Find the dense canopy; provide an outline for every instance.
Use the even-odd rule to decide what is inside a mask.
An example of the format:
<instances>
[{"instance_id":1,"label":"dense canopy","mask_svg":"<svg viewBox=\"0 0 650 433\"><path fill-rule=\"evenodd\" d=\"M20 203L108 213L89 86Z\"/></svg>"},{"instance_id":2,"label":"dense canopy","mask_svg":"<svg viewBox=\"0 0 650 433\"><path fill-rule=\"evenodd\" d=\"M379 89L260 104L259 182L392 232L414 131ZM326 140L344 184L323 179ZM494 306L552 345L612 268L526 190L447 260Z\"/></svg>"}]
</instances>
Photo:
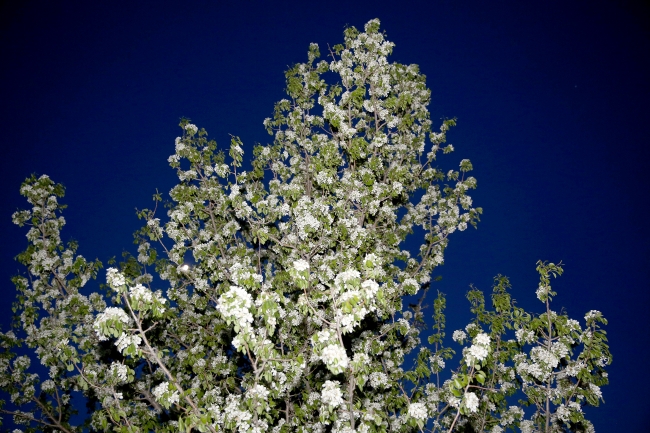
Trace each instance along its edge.
<instances>
[{"instance_id":1,"label":"dense canopy","mask_svg":"<svg viewBox=\"0 0 650 433\"><path fill-rule=\"evenodd\" d=\"M451 118L434 130L427 109L431 94L417 66L389 62L393 47L372 19L362 32L350 26L343 44L332 47L324 61L316 43L309 46L308 61L286 71L287 97L276 104L273 117L263 123L274 139L271 145L255 147L252 170L242 171L243 143L233 136L227 157L204 131L184 118L169 164L177 171L179 182L162 210L163 195L154 195L155 208L138 211L144 227L135 234L139 253L107 268L103 290L86 294L86 285L103 267L76 254L77 244L61 242L63 188L45 176L27 178L20 191L33 207L13 214L15 224L29 226L27 249L18 258L30 273L15 277L21 333L2 333L0 386L11 398L2 410L31 431L202 431L275 432L498 431L517 426L521 431L592 431L581 408L599 405L611 358L601 325L607 323L598 310L586 313L583 324L551 309L551 279L563 273L561 264L538 262L540 281L536 295L544 305L541 315L526 312L511 301L508 278L496 276L489 307L478 289L468 293L475 320L452 335L464 357L456 370L444 373L453 350L445 346L444 294L435 297L431 332L423 343L423 303L430 287L432 271L443 262L450 235L477 223L480 212L467 193L478 186L469 159L449 163L453 146L446 143L446 131L456 123ZM72 425L71 389L83 392L91 411L85 425ZM49 369L49 379L29 370L31 361L37 359ZM406 295L419 295L420 302L404 307ZM21 344L35 357L15 354Z\"/></svg>"}]
</instances>

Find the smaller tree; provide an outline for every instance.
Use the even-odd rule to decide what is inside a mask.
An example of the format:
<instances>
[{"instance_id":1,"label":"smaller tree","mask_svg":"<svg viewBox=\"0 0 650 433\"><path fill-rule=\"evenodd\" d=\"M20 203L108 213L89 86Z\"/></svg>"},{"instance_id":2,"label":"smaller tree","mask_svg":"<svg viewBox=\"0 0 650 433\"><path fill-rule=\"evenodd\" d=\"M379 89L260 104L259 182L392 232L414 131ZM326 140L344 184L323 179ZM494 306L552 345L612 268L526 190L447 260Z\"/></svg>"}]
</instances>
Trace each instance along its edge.
<instances>
[{"instance_id":1,"label":"smaller tree","mask_svg":"<svg viewBox=\"0 0 650 433\"><path fill-rule=\"evenodd\" d=\"M562 274L563 269L560 264L537 262L537 270L541 276L536 296L545 306L545 311L539 314L531 314L516 306L507 290L511 287L507 277L496 276L491 298L492 310L486 309L484 295L477 289L470 290L467 296L476 319L464 329L453 332L453 340L462 344L471 341L471 345L463 349L463 363L448 382L448 389L457 400L447 400L459 408L448 431L452 431L457 422L466 421L472 431L503 432L506 428L518 426L522 433L568 431L593 431L593 426L585 417L582 408L586 406L598 406L602 396L600 387L609 383L605 367L612 362L603 325L607 323L600 312L593 310L585 315L585 328L565 314L559 314L551 309L551 302L556 293L551 288L551 278ZM535 410L526 418L525 407L531 407ZM511 405L518 396L519 406Z\"/></svg>"}]
</instances>

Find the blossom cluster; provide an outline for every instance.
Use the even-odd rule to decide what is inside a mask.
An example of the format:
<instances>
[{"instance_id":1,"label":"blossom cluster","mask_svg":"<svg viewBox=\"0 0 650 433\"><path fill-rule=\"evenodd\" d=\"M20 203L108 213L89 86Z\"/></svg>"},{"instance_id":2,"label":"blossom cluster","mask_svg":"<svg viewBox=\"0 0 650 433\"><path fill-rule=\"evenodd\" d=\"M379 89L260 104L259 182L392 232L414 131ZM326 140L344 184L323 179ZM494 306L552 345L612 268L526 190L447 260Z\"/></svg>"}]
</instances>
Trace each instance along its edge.
<instances>
[{"instance_id":1,"label":"blossom cluster","mask_svg":"<svg viewBox=\"0 0 650 433\"><path fill-rule=\"evenodd\" d=\"M473 344L464 352L464 356L465 362L469 365L475 365L484 361L487 357L490 352L490 337L485 333L479 333L473 340Z\"/></svg>"},{"instance_id":2,"label":"blossom cluster","mask_svg":"<svg viewBox=\"0 0 650 433\"><path fill-rule=\"evenodd\" d=\"M178 390L171 390L168 382L163 382L158 385L152 389L152 394L163 406L168 407L179 402L179 394Z\"/></svg>"}]
</instances>

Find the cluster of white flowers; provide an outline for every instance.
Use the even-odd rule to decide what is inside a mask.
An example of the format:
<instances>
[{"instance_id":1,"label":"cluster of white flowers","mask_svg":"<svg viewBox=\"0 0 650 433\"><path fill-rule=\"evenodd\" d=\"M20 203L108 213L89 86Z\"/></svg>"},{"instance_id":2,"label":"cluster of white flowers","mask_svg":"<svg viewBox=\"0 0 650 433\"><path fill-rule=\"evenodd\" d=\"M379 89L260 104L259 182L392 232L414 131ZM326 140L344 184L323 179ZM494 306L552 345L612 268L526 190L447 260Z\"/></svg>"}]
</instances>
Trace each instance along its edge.
<instances>
[{"instance_id":1,"label":"cluster of white flowers","mask_svg":"<svg viewBox=\"0 0 650 433\"><path fill-rule=\"evenodd\" d=\"M582 361L578 362L575 362L566 367L563 371L564 374L571 377L576 377L581 370L585 368L586 368L586 364Z\"/></svg>"},{"instance_id":2,"label":"cluster of white flowers","mask_svg":"<svg viewBox=\"0 0 650 433\"><path fill-rule=\"evenodd\" d=\"M429 361L434 371L440 371L445 368L446 364L442 356L436 354L430 357L429 356Z\"/></svg>"},{"instance_id":3,"label":"cluster of white flowers","mask_svg":"<svg viewBox=\"0 0 650 433\"><path fill-rule=\"evenodd\" d=\"M387 375L383 372L372 372L369 376L370 384L373 388L377 389L381 389L387 387L388 385L388 379Z\"/></svg>"},{"instance_id":4,"label":"cluster of white flowers","mask_svg":"<svg viewBox=\"0 0 650 433\"><path fill-rule=\"evenodd\" d=\"M508 408L507 412L502 415L500 423L503 426L509 426L513 424L517 420L522 419L525 414L522 408L513 405Z\"/></svg>"},{"instance_id":5,"label":"cluster of white flowers","mask_svg":"<svg viewBox=\"0 0 650 433\"><path fill-rule=\"evenodd\" d=\"M251 424L252 414L247 410L242 410L241 406L240 397L235 395L228 396L224 412L226 420L232 421L238 428L238 432L247 432L251 430Z\"/></svg>"},{"instance_id":6,"label":"cluster of white flowers","mask_svg":"<svg viewBox=\"0 0 650 433\"><path fill-rule=\"evenodd\" d=\"M242 326L250 325L253 321L253 316L250 310L253 305L253 300L251 295L242 288L237 286L230 286L230 289L218 298L217 308L226 319Z\"/></svg>"},{"instance_id":7,"label":"cluster of white flowers","mask_svg":"<svg viewBox=\"0 0 650 433\"><path fill-rule=\"evenodd\" d=\"M182 138L180 137L176 137L175 140L175 150L176 154L177 154L182 151L186 148L185 144L182 142ZM180 159L176 159L176 163L178 160ZM179 155L175 155L173 156L177 156Z\"/></svg>"},{"instance_id":8,"label":"cluster of white flowers","mask_svg":"<svg viewBox=\"0 0 650 433\"><path fill-rule=\"evenodd\" d=\"M411 403L408 408L408 415L413 418L417 420L422 420L422 421L426 420L428 416L427 411L426 405L423 403L417 402L415 403Z\"/></svg>"},{"instance_id":9,"label":"cluster of white flowers","mask_svg":"<svg viewBox=\"0 0 650 433\"><path fill-rule=\"evenodd\" d=\"M296 270L296 271L300 272L304 271L309 270L310 267L308 262L303 259L298 259L300 260L294 261L293 265Z\"/></svg>"},{"instance_id":10,"label":"cluster of white flowers","mask_svg":"<svg viewBox=\"0 0 650 433\"><path fill-rule=\"evenodd\" d=\"M406 278L402 284L405 289L409 294L414 295L419 291L420 287L420 285L415 279L411 278Z\"/></svg>"},{"instance_id":11,"label":"cluster of white flowers","mask_svg":"<svg viewBox=\"0 0 650 433\"><path fill-rule=\"evenodd\" d=\"M255 287L259 285L264 281L262 275L255 273L250 266L246 266L241 263L237 262L230 269L231 279L235 285L251 288Z\"/></svg>"},{"instance_id":12,"label":"cluster of white flowers","mask_svg":"<svg viewBox=\"0 0 650 433\"><path fill-rule=\"evenodd\" d=\"M590 383L589 386L590 391L599 399L602 399L602 392L599 386L596 385L592 383Z\"/></svg>"},{"instance_id":13,"label":"cluster of white flowers","mask_svg":"<svg viewBox=\"0 0 650 433\"><path fill-rule=\"evenodd\" d=\"M344 348L339 344L330 344L323 349L321 353L321 358L331 372L337 375L347 369L349 363L349 359Z\"/></svg>"},{"instance_id":14,"label":"cluster of white flowers","mask_svg":"<svg viewBox=\"0 0 650 433\"><path fill-rule=\"evenodd\" d=\"M127 348L131 346L138 347L142 341L141 337L137 335L127 335L126 333L122 333L115 343L114 343L120 353L121 353Z\"/></svg>"},{"instance_id":15,"label":"cluster of white flowers","mask_svg":"<svg viewBox=\"0 0 650 433\"><path fill-rule=\"evenodd\" d=\"M298 228L298 234L300 239L304 240L308 237L310 232L317 232L321 225L321 222L308 211L300 212L296 217L296 225Z\"/></svg>"},{"instance_id":16,"label":"cluster of white flowers","mask_svg":"<svg viewBox=\"0 0 650 433\"><path fill-rule=\"evenodd\" d=\"M321 185L330 185L334 183L334 179L332 175L329 172L325 171L320 171L316 174L315 178L316 182Z\"/></svg>"},{"instance_id":17,"label":"cluster of white flowers","mask_svg":"<svg viewBox=\"0 0 650 433\"><path fill-rule=\"evenodd\" d=\"M111 267L107 269L106 276L107 282L111 288L116 289L126 285L126 280L123 274L116 269Z\"/></svg>"},{"instance_id":18,"label":"cluster of white flowers","mask_svg":"<svg viewBox=\"0 0 650 433\"><path fill-rule=\"evenodd\" d=\"M568 321L567 319L566 326L571 330L578 331L582 330L578 321L573 319L569 319Z\"/></svg>"},{"instance_id":19,"label":"cluster of white flowers","mask_svg":"<svg viewBox=\"0 0 650 433\"><path fill-rule=\"evenodd\" d=\"M596 318L602 317L602 313L600 311L596 310L590 310L585 316L585 320L588 322L593 320Z\"/></svg>"},{"instance_id":20,"label":"cluster of white flowers","mask_svg":"<svg viewBox=\"0 0 650 433\"><path fill-rule=\"evenodd\" d=\"M196 125L188 123L188 124L185 125L185 130L191 135L193 135L197 133L198 132L198 128Z\"/></svg>"},{"instance_id":21,"label":"cluster of white flowers","mask_svg":"<svg viewBox=\"0 0 650 433\"><path fill-rule=\"evenodd\" d=\"M369 311L361 301L365 293L358 290L352 290L343 293L338 300L338 305L347 305L351 308L348 313L344 313L341 309L337 309L335 317L340 326L341 330L345 334L352 332L362 319L367 315Z\"/></svg>"},{"instance_id":22,"label":"cluster of white flowers","mask_svg":"<svg viewBox=\"0 0 650 433\"><path fill-rule=\"evenodd\" d=\"M536 295L539 300L544 301L545 301L551 288L550 286L546 285L540 284L536 291Z\"/></svg>"},{"instance_id":23,"label":"cluster of white flowers","mask_svg":"<svg viewBox=\"0 0 650 433\"><path fill-rule=\"evenodd\" d=\"M169 388L169 382L163 382L159 384L159 385L152 389L152 393L157 400L162 403L173 404L178 403L180 394L179 394L178 390L171 392Z\"/></svg>"},{"instance_id":24,"label":"cluster of white flowers","mask_svg":"<svg viewBox=\"0 0 650 433\"><path fill-rule=\"evenodd\" d=\"M258 384L247 390L247 394L250 398L255 399L257 399L261 401L265 401L267 398L269 394L269 390L264 386L260 384Z\"/></svg>"},{"instance_id":25,"label":"cluster of white flowers","mask_svg":"<svg viewBox=\"0 0 650 433\"><path fill-rule=\"evenodd\" d=\"M110 326L111 322L119 322L123 324L129 325L131 323L131 319L123 309L115 307L108 307L101 313L97 317L94 322L94 328L100 340L101 341L105 341L110 334L106 334L104 331L105 326Z\"/></svg>"},{"instance_id":26,"label":"cluster of white flowers","mask_svg":"<svg viewBox=\"0 0 650 433\"><path fill-rule=\"evenodd\" d=\"M479 404L479 400L476 394L472 392L467 392L464 396L462 404L469 412L473 413L477 412Z\"/></svg>"},{"instance_id":27,"label":"cluster of white flowers","mask_svg":"<svg viewBox=\"0 0 650 433\"><path fill-rule=\"evenodd\" d=\"M373 302L379 290L379 285L376 281L372 280L365 280L361 285L364 294L367 301L371 303ZM371 308L372 310L372 305Z\"/></svg>"},{"instance_id":28,"label":"cluster of white flowers","mask_svg":"<svg viewBox=\"0 0 650 433\"><path fill-rule=\"evenodd\" d=\"M526 381L530 382L529 375L540 381L545 380L549 372L536 363L531 363L524 361L516 364L516 370L519 375ZM525 354L523 357L525 358Z\"/></svg>"},{"instance_id":29,"label":"cluster of white flowers","mask_svg":"<svg viewBox=\"0 0 650 433\"><path fill-rule=\"evenodd\" d=\"M346 288L353 289L354 287L354 283L358 284L360 278L360 274L358 270L354 269L347 269L347 270L336 275L335 280L335 286L339 288L339 290L345 290Z\"/></svg>"},{"instance_id":30,"label":"cluster of white flowers","mask_svg":"<svg viewBox=\"0 0 650 433\"><path fill-rule=\"evenodd\" d=\"M474 365L478 362L480 363L486 359L489 354L490 350L490 336L484 333L479 333L474 337L472 346L464 351L464 356L465 362L469 365Z\"/></svg>"},{"instance_id":31,"label":"cluster of white flowers","mask_svg":"<svg viewBox=\"0 0 650 433\"><path fill-rule=\"evenodd\" d=\"M533 331L524 329L525 328L521 328L516 330L515 334L517 341L518 342L523 344L524 343L529 343L529 344L533 342L535 338L535 334Z\"/></svg>"},{"instance_id":32,"label":"cluster of white flowers","mask_svg":"<svg viewBox=\"0 0 650 433\"><path fill-rule=\"evenodd\" d=\"M147 242L145 242L138 246L138 258L137 258L139 263L146 264L149 260L150 259L149 252L151 245Z\"/></svg>"},{"instance_id":33,"label":"cluster of white flowers","mask_svg":"<svg viewBox=\"0 0 650 433\"><path fill-rule=\"evenodd\" d=\"M455 330L452 335L453 342L454 341L462 344L467 337L466 333L464 331L460 330Z\"/></svg>"},{"instance_id":34,"label":"cluster of white flowers","mask_svg":"<svg viewBox=\"0 0 650 433\"><path fill-rule=\"evenodd\" d=\"M546 367L549 370L554 368L558 365L560 358L551 350L549 350L544 347L536 346L531 350L530 355L531 359L537 363L539 363Z\"/></svg>"},{"instance_id":35,"label":"cluster of white flowers","mask_svg":"<svg viewBox=\"0 0 650 433\"><path fill-rule=\"evenodd\" d=\"M531 420L524 420L520 423L519 427L521 431L521 433L534 433L538 430L536 430L534 422Z\"/></svg>"},{"instance_id":36,"label":"cluster of white flowers","mask_svg":"<svg viewBox=\"0 0 650 433\"><path fill-rule=\"evenodd\" d=\"M58 257L53 257L45 250L38 250L32 254L32 266L35 268L42 267L45 271L49 271L53 269L57 265L58 261Z\"/></svg>"},{"instance_id":37,"label":"cluster of white flowers","mask_svg":"<svg viewBox=\"0 0 650 433\"><path fill-rule=\"evenodd\" d=\"M339 382L327 380L323 385L321 395L321 399L323 403L331 407L335 408L343 403L343 395L341 391L339 386Z\"/></svg>"},{"instance_id":38,"label":"cluster of white flowers","mask_svg":"<svg viewBox=\"0 0 650 433\"><path fill-rule=\"evenodd\" d=\"M129 295L133 301L138 302L146 303L147 304L152 302L153 296L152 292L141 284L137 284L137 285L129 289Z\"/></svg>"},{"instance_id":39,"label":"cluster of white flowers","mask_svg":"<svg viewBox=\"0 0 650 433\"><path fill-rule=\"evenodd\" d=\"M110 374L118 378L121 383L123 383L127 382L128 376L128 367L125 365L117 362L113 362L111 365L110 370Z\"/></svg>"},{"instance_id":40,"label":"cluster of white flowers","mask_svg":"<svg viewBox=\"0 0 650 433\"><path fill-rule=\"evenodd\" d=\"M51 379L47 379L41 383L41 389L46 392L52 392L56 389L56 385L55 384Z\"/></svg>"},{"instance_id":41,"label":"cluster of white flowers","mask_svg":"<svg viewBox=\"0 0 650 433\"><path fill-rule=\"evenodd\" d=\"M571 411L566 405L562 404L556 410L556 414L558 418L562 421L567 423L570 422Z\"/></svg>"}]
</instances>

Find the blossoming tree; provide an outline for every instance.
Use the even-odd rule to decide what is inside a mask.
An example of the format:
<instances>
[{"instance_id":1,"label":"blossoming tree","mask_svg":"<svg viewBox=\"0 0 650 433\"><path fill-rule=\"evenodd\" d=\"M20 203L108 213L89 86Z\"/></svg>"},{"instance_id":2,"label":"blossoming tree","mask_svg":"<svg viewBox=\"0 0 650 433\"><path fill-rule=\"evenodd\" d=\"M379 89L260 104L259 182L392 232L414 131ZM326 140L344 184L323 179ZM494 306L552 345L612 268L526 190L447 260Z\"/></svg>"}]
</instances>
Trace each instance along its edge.
<instances>
[{"instance_id":1,"label":"blossoming tree","mask_svg":"<svg viewBox=\"0 0 650 433\"><path fill-rule=\"evenodd\" d=\"M273 117L263 121L274 144L255 147L251 170L242 172L243 144L233 137L227 159L205 132L184 119L169 164L178 171L179 184L171 190L166 223L159 219L161 195L154 195L155 208L138 212L145 226L137 232L138 254L107 270L102 290L86 294L86 283L96 277L102 265L78 256L76 243L61 243L63 188L45 176L28 178L20 189L32 207L13 215L16 225L29 225L29 247L17 257L29 272L13 279L18 291L16 331L1 333L0 386L11 399L0 408L27 431L204 432L310 432L503 431L510 427L524 432L593 431L581 408L599 404L610 358L599 311L588 312L585 325L551 310L551 278L562 273L562 266L539 262L541 314L528 313L513 305L507 277L496 277L489 309L481 292L472 288L468 296L475 319L464 329L452 333L463 355L458 369L444 373L454 351L445 345L444 295L435 298L429 340L419 339L425 324L423 305L432 272L441 262L451 234L475 224L482 209L473 207L468 191L476 187L470 160L461 160L458 170L440 170L437 157L455 150L446 143L446 131L456 122L447 119L435 133L426 108L431 95L416 65L405 66L386 60L394 47L379 30L379 20L371 20L363 33L352 27L345 31L345 42L329 51L330 61L321 60L318 46L311 43L307 61L286 71L288 98L276 103ZM83 424L73 425L74 406L69 401L74 390L86 399L90 414ZM36 359L50 371L47 379L29 366ZM404 309L403 297L418 294L421 302ZM415 226L423 228L422 239L405 241Z\"/></svg>"}]
</instances>

